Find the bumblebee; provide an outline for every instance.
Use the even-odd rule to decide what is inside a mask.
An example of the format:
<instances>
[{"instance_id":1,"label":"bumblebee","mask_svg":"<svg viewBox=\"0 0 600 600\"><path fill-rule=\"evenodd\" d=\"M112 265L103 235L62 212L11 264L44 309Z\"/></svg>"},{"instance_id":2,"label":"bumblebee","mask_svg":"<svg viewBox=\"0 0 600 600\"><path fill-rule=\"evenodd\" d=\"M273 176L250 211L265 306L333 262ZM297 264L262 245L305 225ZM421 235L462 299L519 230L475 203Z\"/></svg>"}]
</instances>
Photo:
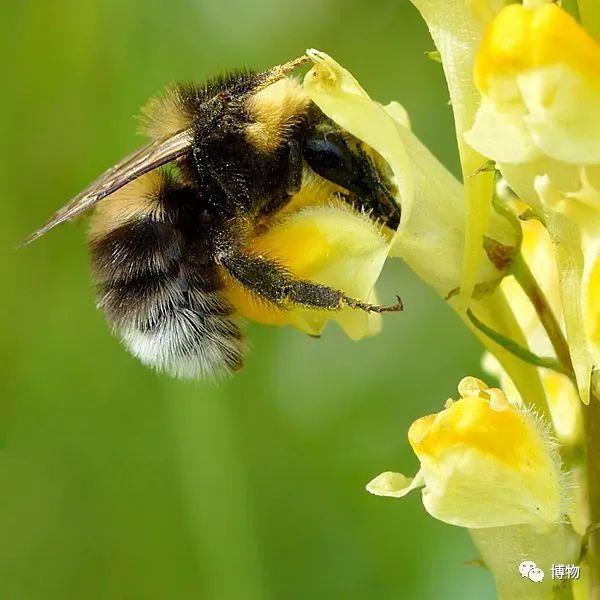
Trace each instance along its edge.
<instances>
[{"instance_id":1,"label":"bumblebee","mask_svg":"<svg viewBox=\"0 0 600 600\"><path fill-rule=\"evenodd\" d=\"M312 103L299 83L288 75L309 59L304 57L262 72L237 71L201 84L176 85L148 103L143 111L145 131L152 141L108 170L60 210L25 242L29 243L56 226L96 206L90 222L89 241L93 279L97 287L97 303L128 350L146 364L180 378L216 378L241 368L246 348L235 308L227 297L227 287L233 281L261 301L283 310L295 306L335 312L346 305L357 310L381 312L400 310L402 305L376 306L345 295L344 291L295 277L285 265L250 250L252 239L276 222L277 217L304 187L318 180L322 191L324 181L334 195L394 231L399 223L400 211L373 151L335 125Z\"/></svg>"}]
</instances>

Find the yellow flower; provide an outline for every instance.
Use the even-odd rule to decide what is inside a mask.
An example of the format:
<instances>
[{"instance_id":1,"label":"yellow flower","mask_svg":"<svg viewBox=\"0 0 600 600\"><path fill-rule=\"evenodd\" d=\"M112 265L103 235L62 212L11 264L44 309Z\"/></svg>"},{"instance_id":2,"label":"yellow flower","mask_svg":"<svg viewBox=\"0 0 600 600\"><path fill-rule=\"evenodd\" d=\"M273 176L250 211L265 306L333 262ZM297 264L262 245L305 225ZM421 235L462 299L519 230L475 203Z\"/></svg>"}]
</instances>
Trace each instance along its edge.
<instances>
[{"instance_id":1,"label":"yellow flower","mask_svg":"<svg viewBox=\"0 0 600 600\"><path fill-rule=\"evenodd\" d=\"M560 522L563 503L560 461L545 428L534 414L509 404L502 390L488 387L477 379L468 376L459 383L460 400L449 401L444 411L424 417L413 423L408 432L409 441L421 464L420 470L412 480L396 473L384 473L369 483L366 490L378 495L402 497L412 489L423 486L423 503L428 513L444 522L470 528L485 528L527 524L542 528Z\"/></svg>"},{"instance_id":2,"label":"yellow flower","mask_svg":"<svg viewBox=\"0 0 600 600\"><path fill-rule=\"evenodd\" d=\"M401 222L392 244L390 255L402 257L415 272L444 296L460 287L465 246L465 231L468 207L463 187L452 175L420 142L410 130L405 111L397 102L384 107L370 98L351 74L326 54L313 50L306 51L316 64L305 78L304 87L315 104L338 125L370 146L384 158L392 170L402 210ZM492 214L486 235L507 246L515 245L516 233L510 223L500 216ZM480 247L477 261L480 265L475 284L487 284L500 281L503 271L493 264Z\"/></svg>"},{"instance_id":3,"label":"yellow flower","mask_svg":"<svg viewBox=\"0 0 600 600\"><path fill-rule=\"evenodd\" d=\"M411 131L405 111L397 102L384 106L370 99L351 74L329 56L315 50L308 50L308 54L316 64L305 77L304 86L311 99L328 116L341 127L363 141L385 159L391 170L402 212L400 225L392 241L390 256L402 258L414 272L444 298L448 298L451 305L466 319L462 306L454 294L464 283L464 259L468 254L471 265L478 265L474 282L483 297L473 300L473 305L490 326L501 328L516 341L522 341L522 335L501 290L493 290L505 274L506 265L494 265L480 244L468 245L468 223L471 213L469 194L450 172L439 162ZM519 389L541 405L543 401L541 385L525 364L501 348L492 344L486 336L480 335L481 342L494 350ZM493 211L486 214L486 235L508 249L517 244L517 231L510 222Z\"/></svg>"},{"instance_id":4,"label":"yellow flower","mask_svg":"<svg viewBox=\"0 0 600 600\"><path fill-rule=\"evenodd\" d=\"M503 9L493 21L479 49L475 64L475 82L482 95L482 103L472 128L466 135L467 141L482 153L499 162L518 163L544 157L575 164L594 164L600 162L600 47L570 15L554 4L545 4L533 10L514 3Z\"/></svg>"},{"instance_id":5,"label":"yellow flower","mask_svg":"<svg viewBox=\"0 0 600 600\"><path fill-rule=\"evenodd\" d=\"M417 420L409 430L408 438L421 466L414 478L386 471L366 486L373 494L402 497L415 488L422 488L423 505L430 514L443 521L468 528L485 564L494 574L500 598L549 598L568 591L569 585L548 578L552 563L577 561L581 535L587 526L585 510L567 501L568 487L556 448L548 433L551 416L558 439L578 450L582 441L580 397L588 400L594 363L600 365L600 66L600 47L573 18L553 3L542 0L523 0L523 5L501 0L411 0L427 23L442 62L454 116L464 185L457 188L447 179L436 194L460 210L462 246L463 255L459 302L449 301L461 313L467 306L498 343L494 344L475 331L501 366L493 365L507 394L469 377L459 385L460 400L448 402L444 411ZM520 250L559 321L557 327L520 257L513 264L519 283L501 273L493 293L479 294L482 282L490 282L482 249L493 237L495 214L490 208L493 187L487 159L492 159L517 197L529 205L538 221L524 223L524 241ZM403 126L398 125L411 169L411 211L426 207L436 222L449 224L452 218L429 208L427 193L446 177L432 169L418 171L427 161ZM551 360L554 350L548 335L564 359L560 328L565 331L578 389L567 376L515 359L508 348L526 359L515 343ZM439 283L450 269L431 266L429 271L410 255L406 234L410 229L412 211L397 236L390 254L401 254L418 274L440 291ZM531 559L547 572L546 580L535 585L515 575L520 560ZM600 13L592 0L577 2L585 24L600 33ZM564 454L571 465L569 484L581 473L577 451ZM414 231L425 235L424 219ZM421 241L434 257L434 246ZM538 317L535 306L543 317L547 332ZM444 282L457 279L455 270Z\"/></svg>"},{"instance_id":6,"label":"yellow flower","mask_svg":"<svg viewBox=\"0 0 600 600\"><path fill-rule=\"evenodd\" d=\"M420 142L411 131L406 113L400 105L394 102L385 107L370 98L350 73L323 52L308 50L315 66L305 76L304 88L315 103L338 125L362 141L382 157L390 167L402 212L401 224L394 236L374 224L370 220L316 189L318 182L305 188L283 214L280 222L255 241L253 251L274 257L297 276L342 289L349 295L370 303L376 302L373 289L388 254L401 257L427 282L445 297L460 287L465 246L465 227L467 203L462 186ZM381 317L346 308L336 313L311 310L299 307L284 311L266 305L232 282L229 298L241 314L256 321L273 324L290 324L312 335L320 334L328 320L336 321L353 340L378 332ZM484 289L496 285L504 272L479 248L477 262L480 266L475 283ZM507 247L515 244L516 232L508 221L494 213L490 221L487 235Z\"/></svg>"},{"instance_id":7,"label":"yellow flower","mask_svg":"<svg viewBox=\"0 0 600 600\"><path fill-rule=\"evenodd\" d=\"M588 401L594 363L599 365L600 343L597 328L596 286L598 267L600 228L600 55L600 45L566 12L551 2L532 8L515 4L505 7L491 23L477 53L473 78L481 94L481 104L472 127L465 135L466 141L475 149L496 161L498 167L515 193L536 210L548 229L556 248L556 259L559 269L559 284L567 336L580 395L584 401Z\"/></svg>"},{"instance_id":8,"label":"yellow flower","mask_svg":"<svg viewBox=\"0 0 600 600\"><path fill-rule=\"evenodd\" d=\"M373 288L389 252L390 241L368 217L338 203L311 205L311 199L302 199L302 206L289 211L276 226L266 232L254 241L253 251L273 258L299 277L342 290L348 295L366 302L377 303ZM312 310L300 306L284 311L271 306L251 295L241 286L231 282L229 299L243 316L259 322L279 325L290 324L311 335L320 335L328 320L336 321L351 339L356 339L379 332L382 315L356 310L346 307L336 312Z\"/></svg>"},{"instance_id":9,"label":"yellow flower","mask_svg":"<svg viewBox=\"0 0 600 600\"><path fill-rule=\"evenodd\" d=\"M493 186L493 174L480 169L486 161L479 151L464 142L464 133L472 124L478 104L478 94L471 76L475 51L481 40L485 24L495 15L504 3L502 0L411 0L426 22L440 55L449 92L456 130L464 188L466 213L463 229L465 237L460 289L459 310L466 310L476 285L481 263L480 251L489 220Z\"/></svg>"}]
</instances>

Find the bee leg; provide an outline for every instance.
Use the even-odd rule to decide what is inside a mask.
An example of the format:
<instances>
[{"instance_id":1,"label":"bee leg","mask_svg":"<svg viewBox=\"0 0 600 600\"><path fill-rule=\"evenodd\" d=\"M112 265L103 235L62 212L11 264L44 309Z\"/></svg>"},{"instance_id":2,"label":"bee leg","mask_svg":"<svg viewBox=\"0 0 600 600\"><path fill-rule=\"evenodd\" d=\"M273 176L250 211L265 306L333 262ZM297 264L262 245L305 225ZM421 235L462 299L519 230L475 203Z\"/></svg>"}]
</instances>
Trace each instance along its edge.
<instances>
[{"instance_id":1,"label":"bee leg","mask_svg":"<svg viewBox=\"0 0 600 600\"><path fill-rule=\"evenodd\" d=\"M335 311L347 306L369 312L397 312L403 309L400 297L395 305L383 306L370 304L347 296L343 291L310 281L295 278L291 273L278 263L255 255L245 255L238 254L221 258L221 264L230 275L249 290L264 300L274 304L281 308L285 308L290 304L298 304L314 309Z\"/></svg>"}]
</instances>

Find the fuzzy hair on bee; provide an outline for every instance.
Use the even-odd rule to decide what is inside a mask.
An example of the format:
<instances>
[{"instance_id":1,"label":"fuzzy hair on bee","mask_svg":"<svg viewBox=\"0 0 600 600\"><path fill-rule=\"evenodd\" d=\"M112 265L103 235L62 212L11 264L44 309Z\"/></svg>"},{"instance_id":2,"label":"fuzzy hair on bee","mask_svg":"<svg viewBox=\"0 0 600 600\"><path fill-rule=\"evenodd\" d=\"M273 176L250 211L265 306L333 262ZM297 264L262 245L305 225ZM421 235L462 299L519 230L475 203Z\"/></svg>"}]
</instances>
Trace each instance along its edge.
<instances>
[{"instance_id":1,"label":"fuzzy hair on bee","mask_svg":"<svg viewBox=\"0 0 600 600\"><path fill-rule=\"evenodd\" d=\"M286 75L308 60L304 57L263 72L235 71L201 85L187 84L173 86L142 108L142 131L151 139L148 144L110 169L64 207L28 239L35 239L56 225L95 207L90 223L89 239L92 273L97 290L97 303L111 327L131 353L151 367L179 378L220 378L242 367L246 350L238 312L227 291L232 282L242 287L257 300L282 310L295 306L335 312L346 305L357 310L381 312L399 310L402 305L374 306L348 296L342 291L296 277L285 265L252 250L252 240L274 224L282 210L311 182L318 194L333 194L389 229L397 228L401 214L374 154L332 122L312 103L300 84Z\"/></svg>"}]
</instances>

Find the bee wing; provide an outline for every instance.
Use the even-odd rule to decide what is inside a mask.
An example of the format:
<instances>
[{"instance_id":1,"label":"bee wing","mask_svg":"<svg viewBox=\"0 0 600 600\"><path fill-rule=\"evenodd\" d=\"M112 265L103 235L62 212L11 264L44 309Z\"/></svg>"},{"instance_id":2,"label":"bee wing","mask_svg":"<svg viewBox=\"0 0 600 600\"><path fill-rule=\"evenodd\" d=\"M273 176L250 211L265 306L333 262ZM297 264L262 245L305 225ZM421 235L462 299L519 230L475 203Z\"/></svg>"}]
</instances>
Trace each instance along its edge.
<instances>
[{"instance_id":1,"label":"bee wing","mask_svg":"<svg viewBox=\"0 0 600 600\"><path fill-rule=\"evenodd\" d=\"M146 173L155 169L185 154L191 146L193 139L193 131L189 128L167 139L154 141L128 156L116 165L110 168L84 190L54 214L50 220L24 240L23 245L29 244L56 226L79 215L122 187Z\"/></svg>"}]
</instances>

